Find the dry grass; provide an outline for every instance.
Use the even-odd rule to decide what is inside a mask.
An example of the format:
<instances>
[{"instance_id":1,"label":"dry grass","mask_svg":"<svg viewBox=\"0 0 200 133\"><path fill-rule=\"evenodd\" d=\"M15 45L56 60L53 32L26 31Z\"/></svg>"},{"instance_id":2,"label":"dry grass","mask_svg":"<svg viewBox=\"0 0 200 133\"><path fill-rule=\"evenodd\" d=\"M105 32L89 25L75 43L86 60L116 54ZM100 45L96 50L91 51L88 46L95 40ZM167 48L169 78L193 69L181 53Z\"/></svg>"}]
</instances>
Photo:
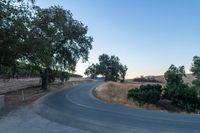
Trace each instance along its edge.
<instances>
[{"instance_id":1,"label":"dry grass","mask_svg":"<svg viewBox=\"0 0 200 133\"><path fill-rule=\"evenodd\" d=\"M171 112L182 112L181 110L171 104L171 102L167 100L160 100L156 105L152 104L149 104L141 105L136 101L131 101L127 99L127 95L129 90L135 88L139 87L140 85L151 84L156 84L158 83L144 82L134 82L133 79L127 79L125 83L107 82L101 85L94 90L94 93L96 97L104 101L111 103L124 105L130 107L139 108L143 108L155 110L159 110ZM184 78L184 82L190 85L192 84L192 81L196 78L191 74L186 74L188 75ZM160 81L162 86L165 86L166 82L164 78L164 76L154 76L156 80Z\"/></svg>"},{"instance_id":2,"label":"dry grass","mask_svg":"<svg viewBox=\"0 0 200 133\"><path fill-rule=\"evenodd\" d=\"M20 89L15 89L17 91L13 91L5 93L4 92L5 98L5 106L8 108L10 108L28 105L29 104L36 100L42 96L46 95L47 93L60 90L64 88L68 88L74 85L80 84L81 83L90 82L90 80L84 79L72 79L67 82L64 83L56 82L48 86L48 90L46 91L41 90L41 88L40 86L34 87L31 86L23 89L18 88L20 87L18 86L15 87Z\"/></svg>"},{"instance_id":3,"label":"dry grass","mask_svg":"<svg viewBox=\"0 0 200 133\"><path fill-rule=\"evenodd\" d=\"M132 88L138 87L140 85L138 84L132 84L126 83L128 84L123 84L111 82L106 82L108 83L105 83L99 86L95 91L98 97L109 102L119 102L119 103L124 101L124 99L126 99L128 91L129 90Z\"/></svg>"},{"instance_id":4,"label":"dry grass","mask_svg":"<svg viewBox=\"0 0 200 133\"><path fill-rule=\"evenodd\" d=\"M96 97L106 102L112 103L114 104L118 104L130 107L137 108L143 108L153 110L157 110L171 112L182 112L181 110L171 104L171 102L167 100L160 100L156 105L154 104L147 104L141 105L136 101L128 100L127 97L128 91L131 89L139 87L141 85L150 84L148 83L140 83L136 82L126 83L121 84L123 83L109 82L107 82L97 87L93 92Z\"/></svg>"},{"instance_id":5,"label":"dry grass","mask_svg":"<svg viewBox=\"0 0 200 133\"><path fill-rule=\"evenodd\" d=\"M196 78L191 74L186 74L186 77L183 78L184 82L191 85L193 80ZM166 83L166 82L163 75L159 76L154 76L156 80L161 82L162 83Z\"/></svg>"},{"instance_id":6,"label":"dry grass","mask_svg":"<svg viewBox=\"0 0 200 133\"><path fill-rule=\"evenodd\" d=\"M190 85L192 85L192 81L196 79L195 78L192 74L186 74L186 77L183 77L184 82ZM154 79L158 81L163 85L167 84L166 83L166 79L165 81L164 75L159 75L161 76L146 76L149 77L153 77L156 78ZM126 79L126 83L134 83L136 82L132 80L134 79ZM148 82L151 83L153 82ZM140 81L139 83L141 83Z\"/></svg>"},{"instance_id":7,"label":"dry grass","mask_svg":"<svg viewBox=\"0 0 200 133\"><path fill-rule=\"evenodd\" d=\"M96 97L104 101L111 103L124 105L130 107L139 108L154 109L158 109L163 110L163 107L160 107L156 105L150 104L146 104L142 106L141 106L135 101L131 101L127 99L127 95L129 90L133 88L139 87L142 84L140 83L135 82L131 83L122 83L108 82L101 85L94 90L94 93Z\"/></svg>"}]
</instances>

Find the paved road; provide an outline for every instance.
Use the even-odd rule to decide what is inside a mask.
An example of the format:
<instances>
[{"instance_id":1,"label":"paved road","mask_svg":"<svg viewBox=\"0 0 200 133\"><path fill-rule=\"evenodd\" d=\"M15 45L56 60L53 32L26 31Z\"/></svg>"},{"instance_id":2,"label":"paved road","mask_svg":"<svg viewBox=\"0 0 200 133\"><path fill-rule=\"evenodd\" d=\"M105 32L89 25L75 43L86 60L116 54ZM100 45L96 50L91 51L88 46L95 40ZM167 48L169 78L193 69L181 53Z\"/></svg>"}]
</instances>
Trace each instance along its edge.
<instances>
[{"instance_id":1,"label":"paved road","mask_svg":"<svg viewBox=\"0 0 200 133\"><path fill-rule=\"evenodd\" d=\"M83 84L70 89L61 91L47 96L40 100L35 104L34 109L39 115L49 120L78 129L85 130L90 132L101 133L200 133L200 116L196 115L180 114L163 112L155 111L151 111L140 109L134 109L111 104L105 103L97 99L91 94L91 90L102 82L96 80L95 82Z\"/></svg>"},{"instance_id":2,"label":"paved road","mask_svg":"<svg viewBox=\"0 0 200 133\"><path fill-rule=\"evenodd\" d=\"M8 115L1 118L0 119L0 133L92 133L90 132L68 126L57 123L41 117L35 113L28 107L23 107L16 110L12 110Z\"/></svg>"}]
</instances>

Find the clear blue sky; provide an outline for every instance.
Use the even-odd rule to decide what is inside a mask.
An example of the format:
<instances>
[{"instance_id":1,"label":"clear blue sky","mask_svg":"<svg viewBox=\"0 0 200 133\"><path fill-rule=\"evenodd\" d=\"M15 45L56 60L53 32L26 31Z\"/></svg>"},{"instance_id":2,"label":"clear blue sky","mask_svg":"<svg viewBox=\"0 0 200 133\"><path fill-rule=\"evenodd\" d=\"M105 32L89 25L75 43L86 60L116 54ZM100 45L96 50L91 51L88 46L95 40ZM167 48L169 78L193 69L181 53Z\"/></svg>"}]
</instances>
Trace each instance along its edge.
<instances>
[{"instance_id":1,"label":"clear blue sky","mask_svg":"<svg viewBox=\"0 0 200 133\"><path fill-rule=\"evenodd\" d=\"M120 58L122 63L127 65L129 69L127 74L127 78L131 78L142 75L162 75L171 64L179 65L183 65L186 67L186 71L189 72L193 56L198 55L200 56L200 0L37 0L36 3L42 7L48 7L52 5L60 5L69 10L73 13L75 19L79 20L89 27L88 35L93 36L94 40L93 45L93 49L90 53L90 63L94 63L98 62L98 56L103 53L111 55L115 55ZM78 62L76 73L83 74L88 65L88 63L83 64Z\"/></svg>"}]
</instances>

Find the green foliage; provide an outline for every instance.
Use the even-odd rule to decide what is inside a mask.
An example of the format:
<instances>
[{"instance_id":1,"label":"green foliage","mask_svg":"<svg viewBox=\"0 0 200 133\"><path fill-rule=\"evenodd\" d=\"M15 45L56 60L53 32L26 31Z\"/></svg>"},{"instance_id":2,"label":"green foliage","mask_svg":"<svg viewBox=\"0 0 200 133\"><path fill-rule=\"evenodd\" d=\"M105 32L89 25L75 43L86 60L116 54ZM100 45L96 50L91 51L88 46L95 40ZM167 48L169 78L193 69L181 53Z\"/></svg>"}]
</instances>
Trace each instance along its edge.
<instances>
[{"instance_id":1,"label":"green foliage","mask_svg":"<svg viewBox=\"0 0 200 133\"><path fill-rule=\"evenodd\" d=\"M93 64L87 68L84 74L88 76L93 79L97 78L98 73L99 69L98 71L99 67L98 64Z\"/></svg>"},{"instance_id":2,"label":"green foliage","mask_svg":"<svg viewBox=\"0 0 200 133\"><path fill-rule=\"evenodd\" d=\"M38 70L42 69L37 67L36 67L29 64L25 64L23 63L17 62L16 68L15 70L15 74L13 71L14 69L11 67L7 67L0 65L0 78L9 78L13 76L13 72L14 73L14 77L12 78L18 78L35 77L39 77L40 75L39 71ZM69 77L81 78L82 77L81 75L65 72L58 70L51 70L50 68L49 73L49 83L53 82L56 79L54 78L59 78L61 77L61 73L63 73L64 77L64 78L66 81L70 78Z\"/></svg>"},{"instance_id":3,"label":"green foliage","mask_svg":"<svg viewBox=\"0 0 200 133\"><path fill-rule=\"evenodd\" d=\"M163 88L159 85L152 85L142 86L139 88L133 89L128 92L128 98L131 99L138 101L140 104L149 103L153 103L153 104L157 103L160 99L160 97L167 99L172 101L172 104L185 111L190 112L196 112L200 110L200 89L197 88L199 87L190 87L186 84L184 82L182 77L186 76L184 66L178 67L171 65L169 69L165 72L164 76L166 81L167 81L166 85L162 91L161 88ZM192 69L195 75L198 75L198 64L198 59L200 59L196 57L193 65Z\"/></svg>"},{"instance_id":4,"label":"green foliage","mask_svg":"<svg viewBox=\"0 0 200 133\"><path fill-rule=\"evenodd\" d=\"M86 35L89 27L83 25L81 22L74 19L70 11L66 10L59 6L53 6L46 9L42 9L38 7L36 11L36 14L33 20L34 27L31 28L30 34L31 34L27 44L28 44L32 44L30 49L28 45L26 49L28 54L26 59L34 65L39 66L45 70L41 71L41 75L47 74L44 78L48 75L48 71L46 74L45 71L54 67L58 68L62 71L64 70L73 71L75 70L76 64L81 57L83 61L87 61L89 52L92 48L91 44L93 40L92 37Z\"/></svg>"},{"instance_id":5,"label":"green foliage","mask_svg":"<svg viewBox=\"0 0 200 133\"><path fill-rule=\"evenodd\" d=\"M182 66L178 68L176 66L172 65L171 65L167 71L166 71L164 75L165 79L167 82L164 93L163 97L171 100L172 96L174 92L175 91L177 91L174 89L180 88L184 88L188 86L184 84L183 77L186 76L185 73L184 66Z\"/></svg>"},{"instance_id":6,"label":"green foliage","mask_svg":"<svg viewBox=\"0 0 200 133\"><path fill-rule=\"evenodd\" d=\"M161 94L162 90L161 91L162 86L158 84L154 85L150 85L150 84L148 85L144 85L140 86L140 88L133 89L129 90L128 95L128 99L132 99L137 101L141 104L147 103L156 104L160 99Z\"/></svg>"},{"instance_id":7,"label":"green foliage","mask_svg":"<svg viewBox=\"0 0 200 133\"><path fill-rule=\"evenodd\" d=\"M12 76L12 71L11 67L7 67L0 65L0 78L2 78L6 79Z\"/></svg>"},{"instance_id":8,"label":"green foliage","mask_svg":"<svg viewBox=\"0 0 200 133\"><path fill-rule=\"evenodd\" d=\"M185 70L184 66L180 66L179 68L175 67L177 66L171 65L167 72L166 71L164 75L166 82L167 80L167 86L182 86L180 85L184 84L183 77L184 77L186 76L185 71Z\"/></svg>"},{"instance_id":9,"label":"green foliage","mask_svg":"<svg viewBox=\"0 0 200 133\"><path fill-rule=\"evenodd\" d=\"M165 98L171 100L173 104L180 108L181 109L185 110L189 112L193 112L199 109L200 109L199 102L200 104L200 100L199 98L197 89L193 87L189 87L188 85L184 83L183 78L185 75L185 71L183 66L178 68L173 65L172 65L165 74L165 78L167 82L165 89L164 87L164 91L163 98Z\"/></svg>"},{"instance_id":10,"label":"green foliage","mask_svg":"<svg viewBox=\"0 0 200 133\"><path fill-rule=\"evenodd\" d=\"M46 90L48 81L51 82L54 80L52 75L54 75L51 70L68 71L74 71L78 60L82 59L84 62L88 60L88 56L89 52L92 48L92 44L93 38L87 35L88 27L79 21L74 19L72 13L68 10L66 10L59 6L53 6L49 8L44 9L34 5L33 4L35 0L29 0L29 2L22 0L2 0L0 3L0 65L13 70L14 74L16 69L17 62L23 62L38 69L38 71L42 79L42 84L46 84L43 86Z\"/></svg>"},{"instance_id":11,"label":"green foliage","mask_svg":"<svg viewBox=\"0 0 200 133\"><path fill-rule=\"evenodd\" d=\"M60 79L62 82L67 81L69 80L70 76L70 74L66 72L60 72Z\"/></svg>"},{"instance_id":12,"label":"green foliage","mask_svg":"<svg viewBox=\"0 0 200 133\"><path fill-rule=\"evenodd\" d=\"M20 3L16 3L16 0L4 0L0 2L0 64L4 66L11 66L15 65L17 59L22 58L22 57L24 53L23 49L25 44L25 41L27 37L30 27L28 26L30 23L30 19L31 9L30 5L25 3L22 0Z\"/></svg>"},{"instance_id":13,"label":"green foliage","mask_svg":"<svg viewBox=\"0 0 200 133\"><path fill-rule=\"evenodd\" d=\"M93 40L92 37L86 35L89 27L83 25L82 23L76 20L72 17L72 13L68 10L64 10L61 6L53 6L46 9L42 9L38 7L36 11L37 11L32 23L35 25L31 30L31 36L27 43L32 45L30 49L28 44L27 49L29 54L27 57L28 61L32 63L40 66L45 68L50 67L59 67L60 69L74 71L77 62L81 57L85 61L89 60L88 59L89 50L91 50L92 46L91 44Z\"/></svg>"},{"instance_id":14,"label":"green foliage","mask_svg":"<svg viewBox=\"0 0 200 133\"><path fill-rule=\"evenodd\" d=\"M109 55L103 54L99 56L99 64L93 64L86 69L85 74L90 76L91 77L97 77L95 76L100 75L104 76L106 81L119 81L124 82L126 73L128 69L127 66L124 66L120 63L120 59L116 56L109 56L111 57L107 56Z\"/></svg>"},{"instance_id":15,"label":"green foliage","mask_svg":"<svg viewBox=\"0 0 200 133\"><path fill-rule=\"evenodd\" d=\"M119 68L120 82L122 82L122 84L125 80L126 73L128 69L126 65L125 66L121 65L120 64Z\"/></svg>"},{"instance_id":16,"label":"green foliage","mask_svg":"<svg viewBox=\"0 0 200 133\"><path fill-rule=\"evenodd\" d=\"M192 65L191 70L193 73L193 74L195 77L196 78L193 82L194 85L199 88L200 86L200 57L196 56L193 58L193 62Z\"/></svg>"},{"instance_id":17,"label":"green foliage","mask_svg":"<svg viewBox=\"0 0 200 133\"><path fill-rule=\"evenodd\" d=\"M172 104L176 105L178 107L183 110L186 110L188 112L194 112L199 110L200 108L200 100L197 93L197 89L195 88L190 87L186 86L181 87L183 88L173 88L172 91L171 96L170 94L171 98L170 99L172 100Z\"/></svg>"}]
</instances>

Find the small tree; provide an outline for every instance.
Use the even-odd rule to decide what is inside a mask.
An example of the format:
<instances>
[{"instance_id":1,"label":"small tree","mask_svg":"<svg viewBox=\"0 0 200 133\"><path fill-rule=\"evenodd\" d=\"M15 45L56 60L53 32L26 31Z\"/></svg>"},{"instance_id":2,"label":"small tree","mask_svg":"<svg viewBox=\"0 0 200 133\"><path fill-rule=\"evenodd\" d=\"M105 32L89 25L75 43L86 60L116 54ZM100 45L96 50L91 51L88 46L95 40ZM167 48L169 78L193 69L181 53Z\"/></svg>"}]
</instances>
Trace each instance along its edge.
<instances>
[{"instance_id":1,"label":"small tree","mask_svg":"<svg viewBox=\"0 0 200 133\"><path fill-rule=\"evenodd\" d=\"M174 92L175 94L176 88L181 88L186 86L188 85L184 84L183 77L186 76L184 66L180 66L179 68L175 67L177 66L171 65L167 71L165 72L164 76L167 83L165 88L164 90L164 94L163 96L168 99L172 99L173 97Z\"/></svg>"},{"instance_id":2,"label":"small tree","mask_svg":"<svg viewBox=\"0 0 200 133\"><path fill-rule=\"evenodd\" d=\"M126 65L125 66L121 65L120 65L119 69L120 81L123 83L125 80L126 73L128 69Z\"/></svg>"},{"instance_id":3,"label":"small tree","mask_svg":"<svg viewBox=\"0 0 200 133\"><path fill-rule=\"evenodd\" d=\"M98 72L98 66L99 68L98 64L93 64L87 68L84 74L93 79L97 78Z\"/></svg>"},{"instance_id":4,"label":"small tree","mask_svg":"<svg viewBox=\"0 0 200 133\"><path fill-rule=\"evenodd\" d=\"M120 63L120 59L116 56L108 56L107 54L103 54L99 56L99 64L93 64L86 69L85 73L86 75L90 75L90 77L97 77L95 76L100 75L104 76L106 82L107 81L119 81L124 82L127 69L129 69L125 66L124 66Z\"/></svg>"},{"instance_id":5,"label":"small tree","mask_svg":"<svg viewBox=\"0 0 200 133\"><path fill-rule=\"evenodd\" d=\"M200 107L199 108L200 102L200 100L198 96L197 89L193 87L192 88L188 86L188 85L184 83L183 78L185 75L186 77L185 73L184 66L182 66L178 68L173 65L171 65L167 72L165 74L165 78L167 82L166 86L164 89L164 93L163 97L172 101L172 103L181 109L185 110L189 112L198 110Z\"/></svg>"}]
</instances>

